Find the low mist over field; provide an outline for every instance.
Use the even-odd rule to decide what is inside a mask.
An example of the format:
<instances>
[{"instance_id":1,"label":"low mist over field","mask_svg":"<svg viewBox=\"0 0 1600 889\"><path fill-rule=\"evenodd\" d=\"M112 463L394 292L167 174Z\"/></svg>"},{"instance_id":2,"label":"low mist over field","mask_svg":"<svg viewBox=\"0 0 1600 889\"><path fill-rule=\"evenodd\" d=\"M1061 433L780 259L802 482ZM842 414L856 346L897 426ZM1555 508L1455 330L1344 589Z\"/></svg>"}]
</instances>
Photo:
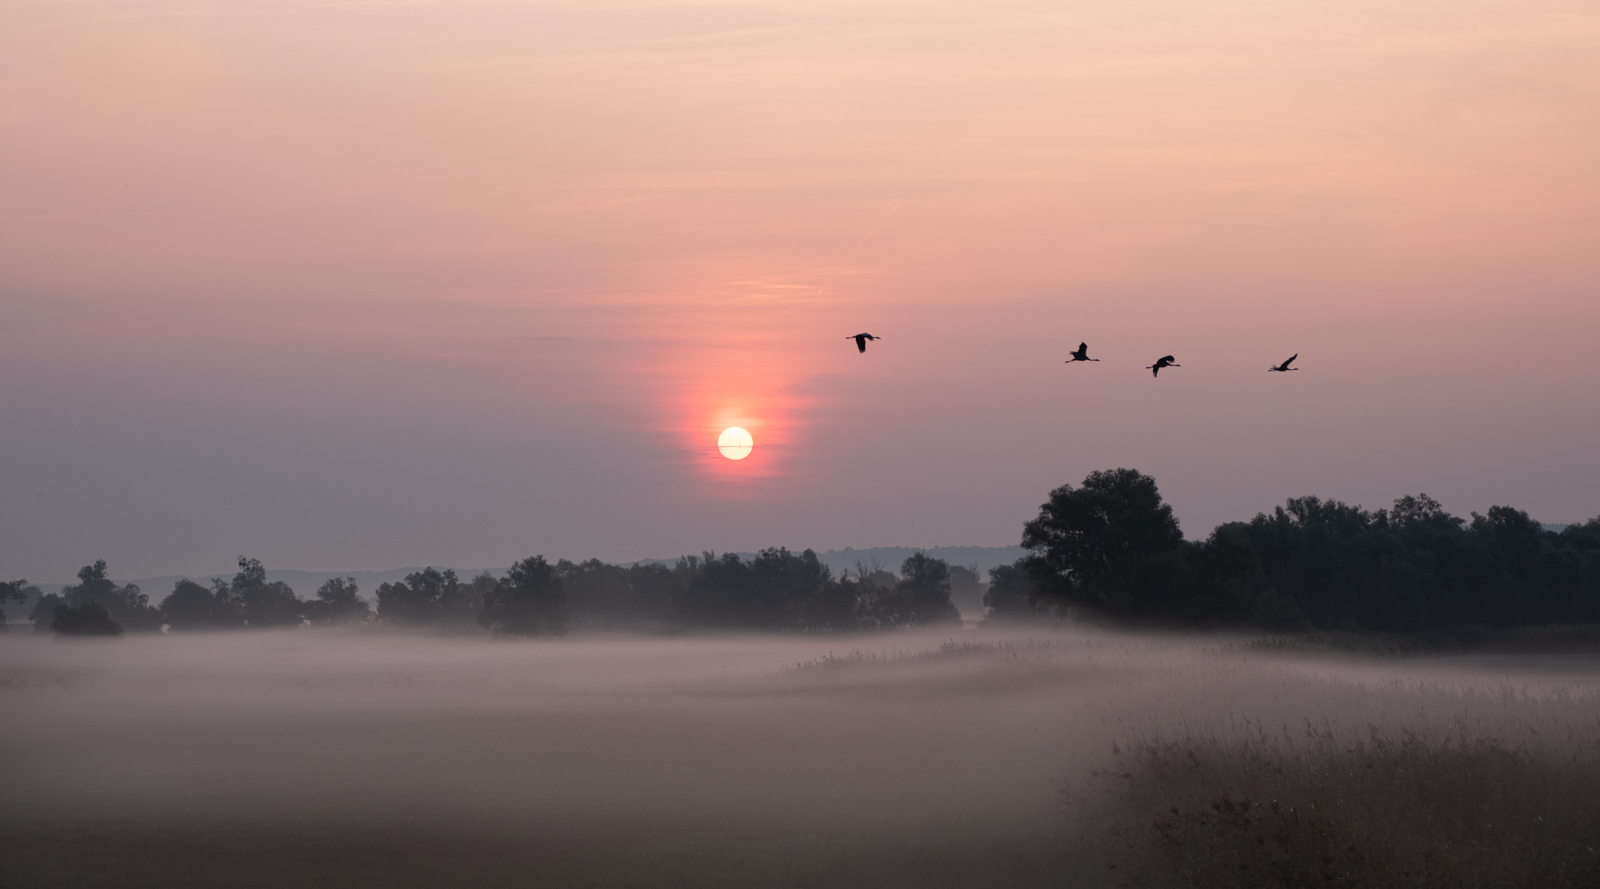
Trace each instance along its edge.
<instances>
[{"instance_id":1,"label":"low mist over field","mask_svg":"<svg viewBox=\"0 0 1600 889\"><path fill-rule=\"evenodd\" d=\"M67 641L13 635L0 646L0 775L7 884L209 882L318 885L758 885L1114 885L1121 847L1105 826L1148 822L1107 771L1127 767L1118 755L1156 741L1260 745L1293 752L1315 736L1336 747L1377 738L1500 744L1528 762L1561 764L1572 781L1593 775L1600 657L1373 661L1282 651L1258 641L1142 636L1042 627L867 636L579 638L533 642L313 630Z\"/></svg>"}]
</instances>

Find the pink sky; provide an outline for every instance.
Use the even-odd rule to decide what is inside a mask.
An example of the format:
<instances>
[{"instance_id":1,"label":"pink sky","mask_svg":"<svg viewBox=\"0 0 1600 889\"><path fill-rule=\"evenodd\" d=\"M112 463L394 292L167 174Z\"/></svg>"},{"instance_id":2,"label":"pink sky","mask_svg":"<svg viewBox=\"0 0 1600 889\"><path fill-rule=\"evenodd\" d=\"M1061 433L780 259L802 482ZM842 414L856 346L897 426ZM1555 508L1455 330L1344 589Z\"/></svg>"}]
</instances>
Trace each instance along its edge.
<instances>
[{"instance_id":1,"label":"pink sky","mask_svg":"<svg viewBox=\"0 0 1600 889\"><path fill-rule=\"evenodd\" d=\"M608 3L67 1L0 6L0 576L56 582L98 557L119 576L224 570L242 552L275 566L330 570L419 565L502 565L527 554L618 559L767 546L1010 545L1049 488L1103 467L1132 466L1155 475L1191 537L1308 492L1376 507L1423 490L1459 514L1506 502L1553 523L1600 515L1600 41L1600 8L1589 2ZM734 422L755 433L756 452L737 465L715 455L716 433ZM1184 367L1153 380L1142 367L1171 352ZM1268 376L1264 369L1298 351L1301 373ZM884 336L861 356L844 336L865 330ZM1101 364L1061 364L1081 339Z\"/></svg>"}]
</instances>

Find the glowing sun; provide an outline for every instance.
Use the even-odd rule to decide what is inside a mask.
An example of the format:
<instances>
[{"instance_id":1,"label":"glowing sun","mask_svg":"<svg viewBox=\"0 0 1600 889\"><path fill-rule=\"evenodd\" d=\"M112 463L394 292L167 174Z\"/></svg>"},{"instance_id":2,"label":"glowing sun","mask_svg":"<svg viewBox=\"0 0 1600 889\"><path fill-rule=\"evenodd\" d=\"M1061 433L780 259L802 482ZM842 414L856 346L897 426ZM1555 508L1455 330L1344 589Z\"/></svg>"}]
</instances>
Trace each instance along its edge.
<instances>
[{"instance_id":1,"label":"glowing sun","mask_svg":"<svg viewBox=\"0 0 1600 889\"><path fill-rule=\"evenodd\" d=\"M741 460L749 456L753 447L753 438L747 430L741 427L729 427L720 434L718 441L718 447L722 455L731 460Z\"/></svg>"}]
</instances>

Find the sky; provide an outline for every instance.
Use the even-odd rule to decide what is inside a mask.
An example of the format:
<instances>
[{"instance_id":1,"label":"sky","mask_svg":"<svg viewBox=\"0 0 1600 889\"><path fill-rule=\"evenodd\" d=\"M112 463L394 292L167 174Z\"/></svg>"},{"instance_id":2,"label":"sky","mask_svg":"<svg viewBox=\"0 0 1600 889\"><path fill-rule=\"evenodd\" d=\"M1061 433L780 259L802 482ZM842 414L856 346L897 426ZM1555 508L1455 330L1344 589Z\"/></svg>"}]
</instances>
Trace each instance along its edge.
<instances>
[{"instance_id":1,"label":"sky","mask_svg":"<svg viewBox=\"0 0 1600 889\"><path fill-rule=\"evenodd\" d=\"M0 575L58 583L98 557L119 577L226 571L240 554L307 571L506 563L530 555L627 560L710 550L1012 544L1051 488L1118 465L1153 474L1191 539L1306 493L1374 507L1423 491L1459 515L1508 503L1552 523L1600 516L1600 119L1600 8L1585 0L910 2L252 2L12 0L0 5ZM738 463L719 456L716 436L731 424L751 430L755 449ZM1170 353L1182 366L1152 378L1145 366ZM1100 363L1062 363L1081 340ZM1298 373L1264 372L1296 352ZM881 335L862 355L846 336Z\"/></svg>"}]
</instances>

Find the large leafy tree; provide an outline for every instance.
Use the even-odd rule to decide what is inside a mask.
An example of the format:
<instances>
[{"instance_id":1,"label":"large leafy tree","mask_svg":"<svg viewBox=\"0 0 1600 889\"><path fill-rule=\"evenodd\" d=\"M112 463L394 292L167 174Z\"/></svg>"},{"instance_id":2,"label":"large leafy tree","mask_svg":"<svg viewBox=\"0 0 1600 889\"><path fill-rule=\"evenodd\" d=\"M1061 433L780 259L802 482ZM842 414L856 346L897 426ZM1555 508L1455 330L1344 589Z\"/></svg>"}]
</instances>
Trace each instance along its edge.
<instances>
[{"instance_id":1,"label":"large leafy tree","mask_svg":"<svg viewBox=\"0 0 1600 889\"><path fill-rule=\"evenodd\" d=\"M557 635L565 633L568 620L567 600L560 578L543 556L534 556L516 563L485 598L479 621L483 626L498 633L518 635Z\"/></svg>"},{"instance_id":2,"label":"large leafy tree","mask_svg":"<svg viewBox=\"0 0 1600 889\"><path fill-rule=\"evenodd\" d=\"M440 570L429 567L407 575L402 582L381 584L377 589L378 617L386 623L397 625L470 627L481 612L485 598L495 585L494 579L486 574L463 584L453 569Z\"/></svg>"},{"instance_id":3,"label":"large leafy tree","mask_svg":"<svg viewBox=\"0 0 1600 889\"><path fill-rule=\"evenodd\" d=\"M999 565L989 569L988 574L989 581L983 597L983 604L988 608L986 619L995 620L1013 620L1033 617L1033 583L1024 558L1012 563Z\"/></svg>"},{"instance_id":4,"label":"large leafy tree","mask_svg":"<svg viewBox=\"0 0 1600 889\"><path fill-rule=\"evenodd\" d=\"M922 553L914 553L901 564L900 578L894 589L895 612L892 623L902 626L925 626L943 624L960 624L960 612L953 603L950 565L945 560L930 557Z\"/></svg>"},{"instance_id":5,"label":"large leafy tree","mask_svg":"<svg viewBox=\"0 0 1600 889\"><path fill-rule=\"evenodd\" d=\"M305 603L296 596L291 587L281 581L269 582L261 560L240 556L238 560L239 569L229 587L230 598L241 608L246 624L252 628L267 628L299 625L305 616Z\"/></svg>"},{"instance_id":6,"label":"large leafy tree","mask_svg":"<svg viewBox=\"0 0 1600 889\"><path fill-rule=\"evenodd\" d=\"M31 615L37 630L46 630L53 624L56 607L63 606L76 609L88 605L93 605L104 611L110 620L122 629L147 632L159 630L161 623L160 612L149 604L148 597L135 584L119 585L109 578L106 560L98 560L92 564L81 568L78 573L79 584L64 588L60 594L41 596ZM98 625L97 620L90 620L86 626Z\"/></svg>"},{"instance_id":7,"label":"large leafy tree","mask_svg":"<svg viewBox=\"0 0 1600 889\"><path fill-rule=\"evenodd\" d=\"M1060 608L1082 606L1119 616L1138 618L1162 616L1184 592L1183 536L1170 506L1163 501L1154 479L1133 469L1120 468L1090 473L1078 488L1066 484L1052 491L1036 518L1025 524L1021 545L1030 552L1025 562L1040 604Z\"/></svg>"},{"instance_id":8,"label":"large leafy tree","mask_svg":"<svg viewBox=\"0 0 1600 889\"><path fill-rule=\"evenodd\" d=\"M13 582L0 582L0 632L4 632L6 623L5 604L13 600L25 605L29 598L39 596L38 588L30 586L24 578Z\"/></svg>"},{"instance_id":9,"label":"large leafy tree","mask_svg":"<svg viewBox=\"0 0 1600 889\"><path fill-rule=\"evenodd\" d=\"M175 631L235 629L244 625L244 613L232 596L230 584L218 579L210 588L188 579L176 581L173 591L159 604L163 621Z\"/></svg>"},{"instance_id":10,"label":"large leafy tree","mask_svg":"<svg viewBox=\"0 0 1600 889\"><path fill-rule=\"evenodd\" d=\"M373 620L373 613L369 603L359 597L357 585L353 577L334 577L324 582L316 592L316 598L306 603L306 615L315 623L364 623Z\"/></svg>"}]
</instances>

